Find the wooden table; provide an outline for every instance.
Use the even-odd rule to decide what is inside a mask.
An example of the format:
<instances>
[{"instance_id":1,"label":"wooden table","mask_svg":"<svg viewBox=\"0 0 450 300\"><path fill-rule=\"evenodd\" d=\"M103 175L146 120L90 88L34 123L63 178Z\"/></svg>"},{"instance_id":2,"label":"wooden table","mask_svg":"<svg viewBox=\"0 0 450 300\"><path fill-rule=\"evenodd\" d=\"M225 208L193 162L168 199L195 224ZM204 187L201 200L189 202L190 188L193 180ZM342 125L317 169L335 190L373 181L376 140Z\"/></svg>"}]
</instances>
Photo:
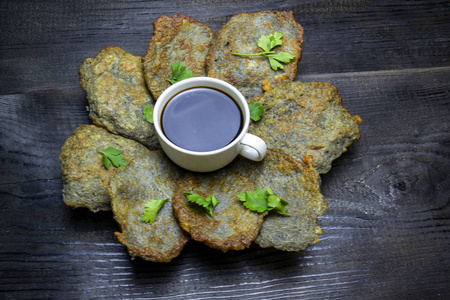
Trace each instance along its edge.
<instances>
[{"instance_id":1,"label":"wooden table","mask_svg":"<svg viewBox=\"0 0 450 300\"><path fill-rule=\"evenodd\" d=\"M294 1L212 1L115 1L21 1L3 0L0 7L0 299L146 298L154 299L450 299L450 3L444 0L428 1L379 0L375 1ZM181 255L168 264L156 264L137 259L133 261L113 234L118 228L110 212L92 213L84 209L71 210L62 202L59 156L61 146L79 124L90 123L86 109L86 95L79 85L77 68L87 57L92 57L106 46L118 46L136 55L144 55L152 32L152 24L160 15L182 13L191 16L217 30L235 13L256 11L265 9L292 10L296 19L305 29L303 52L296 81L329 81L338 87L346 110L362 117L362 135L322 178L322 190L329 207L319 221L323 231L320 241L303 251L292 253L254 247L244 251L224 253L190 241Z\"/></svg>"}]
</instances>

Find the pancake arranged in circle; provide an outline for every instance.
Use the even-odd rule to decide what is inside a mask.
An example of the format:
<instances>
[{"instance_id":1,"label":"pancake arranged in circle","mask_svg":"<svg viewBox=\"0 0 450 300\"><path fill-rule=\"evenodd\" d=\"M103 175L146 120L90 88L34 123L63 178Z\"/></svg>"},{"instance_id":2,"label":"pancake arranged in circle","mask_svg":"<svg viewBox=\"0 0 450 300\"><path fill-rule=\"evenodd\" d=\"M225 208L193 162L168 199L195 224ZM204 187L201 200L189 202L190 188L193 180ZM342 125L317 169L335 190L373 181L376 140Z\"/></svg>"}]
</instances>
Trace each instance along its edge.
<instances>
[{"instance_id":1,"label":"pancake arranged in circle","mask_svg":"<svg viewBox=\"0 0 450 300\"><path fill-rule=\"evenodd\" d=\"M240 157L226 168L251 179L257 188L265 189L268 187L282 199L289 203L285 208L285 212L292 216L285 216L272 211L265 217L255 243L262 247L272 247L286 251L297 251L305 249L306 247L319 241L320 227L317 222L318 217L326 211L327 205L320 190L321 178L312 165L312 156L306 156L300 161L287 154L283 150L270 149L262 162L253 162Z\"/></svg>"},{"instance_id":2,"label":"pancake arranged in circle","mask_svg":"<svg viewBox=\"0 0 450 300\"><path fill-rule=\"evenodd\" d=\"M271 247L284 251L299 251L317 242L322 231L318 222L321 215L325 213L327 205L320 190L320 175L329 171L334 160L343 154L353 142L359 139L361 117L350 115L342 105L342 100L336 87L326 82L294 82L302 52L303 28L294 19L292 12L270 11L251 12L233 15L214 36L209 27L186 15L160 16L153 24L153 34L144 57L135 56L117 47L105 47L95 57L86 59L79 68L80 84L87 94L89 116L95 125L80 125L64 144L60 153L64 203L73 208L84 207L94 212L112 209L114 218L120 229L115 235L126 248L132 259L136 257L153 262L168 262L177 257L191 238L223 252L246 249L253 243L265 248ZM234 85L250 102L259 102L264 109L260 121L250 123L249 132L264 139L269 149L264 159L258 162L239 157L222 169L207 173L189 173L169 160L160 148L153 125L143 119L143 113L149 113L155 101L170 84L168 80L172 75L172 62L184 65L196 76L207 76L221 79ZM275 71L267 56L239 56L234 54L255 54L263 51L257 41L272 34L278 45L270 44L274 53L285 52L292 54L294 58ZM192 113L192 103L187 103L183 110L191 109L190 114L178 116L182 124L173 131L184 138L187 117L197 118L201 129L211 120L218 125L218 114L209 108ZM105 168L105 159L100 152L110 147L119 149L127 166ZM206 210L198 204L191 202L191 195L200 202L212 196L219 201L213 209ZM148 216L148 201L153 199L165 201L156 215ZM210 126L206 128L225 140L224 145L235 138L236 132L225 138L225 134ZM208 151L219 146L191 149L186 147L192 142L189 137L182 147L197 151ZM278 200L286 214L279 214L271 205ZM171 140L176 138L164 120L165 133ZM247 206L262 208L260 213L250 210ZM223 118L228 124L231 116ZM198 139L194 147L200 147Z\"/></svg>"},{"instance_id":3,"label":"pancake arranged in circle","mask_svg":"<svg viewBox=\"0 0 450 300\"><path fill-rule=\"evenodd\" d=\"M302 82L296 81L281 83L272 87L261 96L249 100L249 102L258 102L265 108L260 121L250 123L249 131L265 140L269 148L277 148L282 149L300 161L304 155L311 155L313 159L313 166L321 173L326 173L330 170L333 160L341 156L354 141L360 139L360 132L359 125L362 119L358 116L351 116L342 105L342 100L335 85L325 82Z\"/></svg>"},{"instance_id":4,"label":"pancake arranged in circle","mask_svg":"<svg viewBox=\"0 0 450 300\"><path fill-rule=\"evenodd\" d=\"M113 216L122 231L114 233L120 242L126 246L131 257L139 257L145 260L156 262L168 262L178 255L189 240L189 236L179 225L174 216L170 200L164 204L158 213L153 223L148 223L140 220L144 213L146 202L152 199L158 200L171 199L175 190L177 181L184 171L172 163L161 150L148 151L147 156L133 159L127 167L121 168L111 179L107 190L110 197Z\"/></svg>"},{"instance_id":5,"label":"pancake arranged in circle","mask_svg":"<svg viewBox=\"0 0 450 300\"><path fill-rule=\"evenodd\" d=\"M259 96L263 93L263 81L265 80L270 84L294 80L297 73L297 64L301 57L304 30L295 20L292 12L282 11L267 11L248 13L240 13L233 16L216 33L211 47L208 53L206 62L207 66L207 76L223 80L233 85L247 98ZM283 33L282 44L275 47L272 51L290 53L294 58L281 69L273 70L267 57L261 56L248 57L233 55L232 53L246 54L264 52L258 45L258 39L262 36L268 36L276 32Z\"/></svg>"},{"instance_id":6,"label":"pancake arranged in circle","mask_svg":"<svg viewBox=\"0 0 450 300\"><path fill-rule=\"evenodd\" d=\"M80 125L74 132L65 142L61 150L60 156L63 185L63 199L66 205L73 208L85 207L94 212L101 211L111 210L109 197L106 190L110 180L120 168L111 167L106 169L102 160L102 155L97 150L103 151L109 147L119 149L127 162L137 158L146 157L150 153L148 149L138 142L110 133L104 128L93 125Z\"/></svg>"},{"instance_id":7,"label":"pancake arranged in circle","mask_svg":"<svg viewBox=\"0 0 450 300\"><path fill-rule=\"evenodd\" d=\"M205 76L206 72L206 56L213 37L213 33L210 27L190 17L180 14L176 14L172 17L162 15L153 24L153 35L148 45L148 49L143 59L145 78L150 91L155 99L158 99L162 92L171 85L166 79L172 77L172 69L171 64L177 62L185 66L192 72L194 76Z\"/></svg>"},{"instance_id":8,"label":"pancake arranged in circle","mask_svg":"<svg viewBox=\"0 0 450 300\"><path fill-rule=\"evenodd\" d=\"M137 141L151 149L155 149L160 148L153 125L146 121L142 118L145 105L146 106L153 108L154 102L146 86L143 71L143 67L141 57L133 55L118 47L108 47L103 49L93 58L86 59L79 68L80 82L81 87L86 91L89 104L89 116L95 125L104 127L109 131Z\"/></svg>"},{"instance_id":9,"label":"pancake arranged in circle","mask_svg":"<svg viewBox=\"0 0 450 300\"><path fill-rule=\"evenodd\" d=\"M174 197L172 201L175 215L179 222L181 227L189 233L194 240L204 243L212 248L219 249L226 253L229 250L241 250L249 247L256 237L263 221L263 214L259 214L244 207L236 195L245 192L252 191L256 188L253 183L249 178L230 172L226 168L212 173L187 173L179 182ZM195 203L189 202L185 193L197 194L206 199L208 196L214 196L219 202L213 211L214 216L209 215L204 208Z\"/></svg>"}]
</instances>

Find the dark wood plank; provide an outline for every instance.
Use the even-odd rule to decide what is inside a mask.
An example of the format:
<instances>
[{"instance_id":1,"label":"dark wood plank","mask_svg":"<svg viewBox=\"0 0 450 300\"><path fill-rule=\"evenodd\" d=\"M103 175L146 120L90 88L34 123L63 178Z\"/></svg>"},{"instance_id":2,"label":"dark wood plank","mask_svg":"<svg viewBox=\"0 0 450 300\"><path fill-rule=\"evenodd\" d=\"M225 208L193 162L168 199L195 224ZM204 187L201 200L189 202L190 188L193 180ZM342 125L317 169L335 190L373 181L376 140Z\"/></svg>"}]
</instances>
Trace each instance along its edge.
<instances>
[{"instance_id":1,"label":"dark wood plank","mask_svg":"<svg viewBox=\"0 0 450 300\"><path fill-rule=\"evenodd\" d=\"M19 4L14 1L1 4L9 10L2 20L2 27L11 28L2 32L0 43L3 55L7 58L0 61L2 70L0 81L9 83L0 87L0 93L12 93L20 91L45 90L57 87L74 88L78 86L77 67L88 57L92 57L106 46L119 46L135 55L144 55L153 30L152 24L161 14L171 15L182 12L203 22L216 31L236 12L248 12L266 9L293 10L296 20L305 27L305 39L303 56L298 69L304 74L330 73L427 67L439 67L449 63L449 44L447 38L450 34L448 1L415 1L413 6L407 1L302 1L302 3L293 0L277 5L261 2L257 6L251 1L242 1L241 5L234 1L227 5L220 1L200 1L187 7L184 1L125 1L74 2L69 5L54 5L41 0Z\"/></svg>"},{"instance_id":2,"label":"dark wood plank","mask_svg":"<svg viewBox=\"0 0 450 300\"><path fill-rule=\"evenodd\" d=\"M187 294L193 298L226 297L245 294L250 299L289 297L315 298L332 297L340 298L357 293L378 298L438 296L449 291L445 287L449 262L448 249L450 178L448 174L450 160L448 111L449 68L431 70L414 70L331 75L305 76L303 80L319 80L332 82L339 87L348 111L360 114L363 119L361 140L355 143L345 155L336 161L331 172L323 176L323 191L330 208L319 220L324 232L319 243L300 253L287 253L254 247L246 251L224 254L193 242L172 263L159 265L138 260L130 261L125 249L116 240L112 233L117 229L110 213L93 214L84 210L72 211L62 203L60 194L59 163L56 157L61 144L49 142L49 128L55 124L52 120L44 120L45 115L74 115L65 122L58 120L59 126L51 134L61 143L65 138L63 132L70 132L76 124L86 121L84 107L69 101L73 106L69 113L64 108L64 97L78 92L68 91L56 96L54 92L47 92L54 105L47 107L38 100L44 93L32 93L7 104L19 107L26 103L31 105L26 116L28 121L20 131L15 131L23 120L2 122L1 127L9 126L11 144L2 153L10 183L1 184L3 227L8 229L2 236L1 271L9 275L0 280L3 289L19 296L30 297L42 288L49 297L67 296L144 297L151 290L155 298L159 296L183 297ZM27 156L31 160L43 159L43 163L25 169L27 174L16 169L14 161L27 162ZM31 140L38 146L27 155L18 151ZM4 120L8 112L1 110L0 120ZM217 282L204 282L205 278L218 278ZM380 86L386 90L382 93L376 92ZM389 118L384 117L386 109L390 111ZM410 130L421 130L411 136ZM43 155L42 148L47 149L49 154ZM193 286L199 290L189 292ZM14 147L18 150L5 152ZM355 90L355 86L366 87Z\"/></svg>"},{"instance_id":3,"label":"dark wood plank","mask_svg":"<svg viewBox=\"0 0 450 300\"><path fill-rule=\"evenodd\" d=\"M1 1L0 6L0 223L0 299L77 299L100 298L194 299L226 298L239 299L450 299L450 64L450 6L447 1L213 1L176 1ZM242 251L223 253L191 241L179 256L168 264L154 264L137 259L131 262L124 246L119 243L113 233L118 229L110 212L92 213L84 209L72 210L64 205L61 194L62 184L58 156L63 143L79 124L90 123L86 110L87 100L79 85L77 69L83 60L94 55L104 46L117 45L137 55L143 55L152 32L151 24L159 15L183 12L217 29L232 15L241 11L256 11L262 9L293 10L296 18L305 28L305 43L297 80L331 82L339 88L346 110L362 117L362 135L322 178L322 191L330 207L319 220L323 231L319 242L303 251L290 253L255 247Z\"/></svg>"}]
</instances>

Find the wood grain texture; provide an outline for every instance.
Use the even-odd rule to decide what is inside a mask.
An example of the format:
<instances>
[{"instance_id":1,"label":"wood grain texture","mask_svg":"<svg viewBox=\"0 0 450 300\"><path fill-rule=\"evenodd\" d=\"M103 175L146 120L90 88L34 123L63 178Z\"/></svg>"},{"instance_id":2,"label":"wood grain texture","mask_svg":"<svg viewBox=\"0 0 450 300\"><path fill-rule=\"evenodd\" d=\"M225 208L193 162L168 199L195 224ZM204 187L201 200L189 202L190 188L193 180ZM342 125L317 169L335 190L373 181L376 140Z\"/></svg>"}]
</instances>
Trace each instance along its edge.
<instances>
[{"instance_id":1,"label":"wood grain texture","mask_svg":"<svg viewBox=\"0 0 450 300\"><path fill-rule=\"evenodd\" d=\"M450 6L447 1L368 1L360 0L320 1L200 1L1 1L0 10L0 299L222 299L450 299ZM224 253L190 241L181 255L168 264L157 264L131 259L113 234L118 229L110 212L92 213L82 209L72 210L64 205L61 194L62 184L58 156L63 143L79 124L90 123L86 109L86 96L79 86L77 67L87 58L95 55L105 46L119 46L136 55L143 55L152 33L152 23L159 15L183 12L207 24L216 32L234 13L255 11L264 9L293 10L296 19L305 29L304 51L296 80L327 81L337 85L347 111L362 116L361 139L353 144L346 153L335 161L330 172L322 176L322 191L330 208L318 221L324 231L319 242L302 252L290 253L253 246L248 250Z\"/></svg>"}]
</instances>

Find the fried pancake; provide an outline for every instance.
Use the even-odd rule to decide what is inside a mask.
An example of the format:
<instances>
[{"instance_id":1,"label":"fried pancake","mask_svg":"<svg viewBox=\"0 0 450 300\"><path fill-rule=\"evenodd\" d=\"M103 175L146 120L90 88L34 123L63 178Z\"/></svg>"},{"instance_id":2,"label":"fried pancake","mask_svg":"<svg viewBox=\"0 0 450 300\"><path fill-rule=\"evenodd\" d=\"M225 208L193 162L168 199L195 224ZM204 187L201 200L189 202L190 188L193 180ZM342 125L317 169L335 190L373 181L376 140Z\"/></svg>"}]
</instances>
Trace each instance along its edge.
<instances>
[{"instance_id":1,"label":"fried pancake","mask_svg":"<svg viewBox=\"0 0 450 300\"><path fill-rule=\"evenodd\" d=\"M175 215L183 229L190 233L192 238L209 246L224 251L245 249L253 240L262 247L272 247L287 251L299 251L318 241L321 231L316 219L326 211L327 205L320 191L320 178L318 172L312 167L311 156L305 156L303 161L299 161L281 150L273 149L268 151L265 159L261 162L255 162L242 158L238 158L226 167L216 172L205 174L197 174L188 173L180 180L173 199L173 204ZM236 195L243 192L252 192L257 188L264 189L268 187L289 203L286 207L286 211L291 217L283 216L274 212L259 214L248 209L241 203ZM214 217L209 216L200 206L187 200L185 192L198 193L203 197L214 196L220 201L214 210Z\"/></svg>"},{"instance_id":2,"label":"fried pancake","mask_svg":"<svg viewBox=\"0 0 450 300\"><path fill-rule=\"evenodd\" d=\"M320 191L320 177L317 171L313 168L310 156L305 156L303 161L298 161L280 149L272 149L267 152L266 156L262 162L254 162L239 158L226 168L231 171L250 178L257 188L264 189L268 187L281 198L289 203L285 208L286 213L291 214L290 217L271 212L266 216L255 242L262 247L272 247L286 251L297 251L305 249L309 245L318 242L321 230L317 222L317 217L323 214L327 209L327 205Z\"/></svg>"},{"instance_id":3,"label":"fried pancake","mask_svg":"<svg viewBox=\"0 0 450 300\"><path fill-rule=\"evenodd\" d=\"M192 71L195 76L206 76L205 63L206 55L211 43L213 36L212 30L206 25L199 22L193 18L180 14L176 14L172 17L166 16L160 16L153 24L153 35L148 45L148 49L143 59L145 79L154 99L158 99L160 95L170 84L166 79L172 77L172 72L171 63L178 62L182 64Z\"/></svg>"},{"instance_id":4,"label":"fried pancake","mask_svg":"<svg viewBox=\"0 0 450 300\"><path fill-rule=\"evenodd\" d=\"M102 210L110 210L110 200L107 194L106 189L110 179L119 169L111 166L108 171L105 167L102 160L102 154L98 153L97 150L104 150L110 146L123 151L122 154L127 162L137 157L144 157L148 154L149 150L139 143L135 141L113 134L103 128L93 125L80 125L74 132L65 142L61 150L60 156L63 185L63 199L66 204L72 208L83 207L87 208L94 212Z\"/></svg>"},{"instance_id":5,"label":"fried pancake","mask_svg":"<svg viewBox=\"0 0 450 300\"><path fill-rule=\"evenodd\" d=\"M125 137L138 141L151 149L160 148L153 125L148 122L143 120L142 116L145 105L152 107L154 102L146 86L143 74L143 69L141 57L133 55L117 47L107 47L94 57L86 59L79 68L80 82L81 87L86 91L89 104L89 116L95 125L104 127L113 133L119 134Z\"/></svg>"},{"instance_id":6,"label":"fried pancake","mask_svg":"<svg viewBox=\"0 0 450 300\"><path fill-rule=\"evenodd\" d=\"M263 220L263 215L249 210L244 207L236 195L243 192L254 191L255 187L252 181L245 177L229 172L225 169L208 174L192 173L186 174L180 181L173 199L173 206L176 218L178 219L182 228L188 232L194 240L204 243L212 248L219 249L226 253L229 250L241 250L249 247L252 242L256 237ZM213 212L215 217L211 217L199 204L188 202L185 192L198 194L204 198L211 196L216 197L219 201Z\"/></svg>"},{"instance_id":7,"label":"fried pancake","mask_svg":"<svg viewBox=\"0 0 450 300\"><path fill-rule=\"evenodd\" d=\"M261 120L257 122L252 122L248 131L259 136L267 143L268 148L279 148L284 150L289 154L300 160L305 155L313 155L313 166L321 173L329 172L333 160L337 158L356 140L360 139L360 132L359 125L362 119L358 116L351 116L342 106L342 101L337 89L334 85L326 82L300 82L296 81L278 84L261 96L250 99L250 102L258 102L265 107Z\"/></svg>"},{"instance_id":8,"label":"fried pancake","mask_svg":"<svg viewBox=\"0 0 450 300\"><path fill-rule=\"evenodd\" d=\"M263 93L262 82L266 79L271 84L294 80L297 72L297 64L301 57L303 38L303 29L300 24L296 23L292 12L270 11L261 11L252 13L240 13L231 17L221 29L215 33L215 37L206 59L207 76L221 79L235 86L247 99L252 97L259 96ZM283 44L273 49L277 52L287 52L293 55L294 59L284 66L284 70L273 71L270 66L268 59L262 56L245 57L233 55L232 53L259 53L264 51L256 45L258 40L262 35L272 34L277 31L283 33Z\"/></svg>"},{"instance_id":9,"label":"fried pancake","mask_svg":"<svg viewBox=\"0 0 450 300\"><path fill-rule=\"evenodd\" d=\"M141 220L145 207L146 202L152 199L160 200L172 198L177 182L183 171L169 160L161 150L149 151L148 156L132 159L128 167L122 168L111 178L107 191L110 197L114 218L122 231L115 233L119 241L126 246L131 257L139 257L145 260L156 262L168 262L178 255L189 240L189 236L180 227L174 216L171 203L167 201L159 211L154 222L150 224Z\"/></svg>"}]
</instances>

